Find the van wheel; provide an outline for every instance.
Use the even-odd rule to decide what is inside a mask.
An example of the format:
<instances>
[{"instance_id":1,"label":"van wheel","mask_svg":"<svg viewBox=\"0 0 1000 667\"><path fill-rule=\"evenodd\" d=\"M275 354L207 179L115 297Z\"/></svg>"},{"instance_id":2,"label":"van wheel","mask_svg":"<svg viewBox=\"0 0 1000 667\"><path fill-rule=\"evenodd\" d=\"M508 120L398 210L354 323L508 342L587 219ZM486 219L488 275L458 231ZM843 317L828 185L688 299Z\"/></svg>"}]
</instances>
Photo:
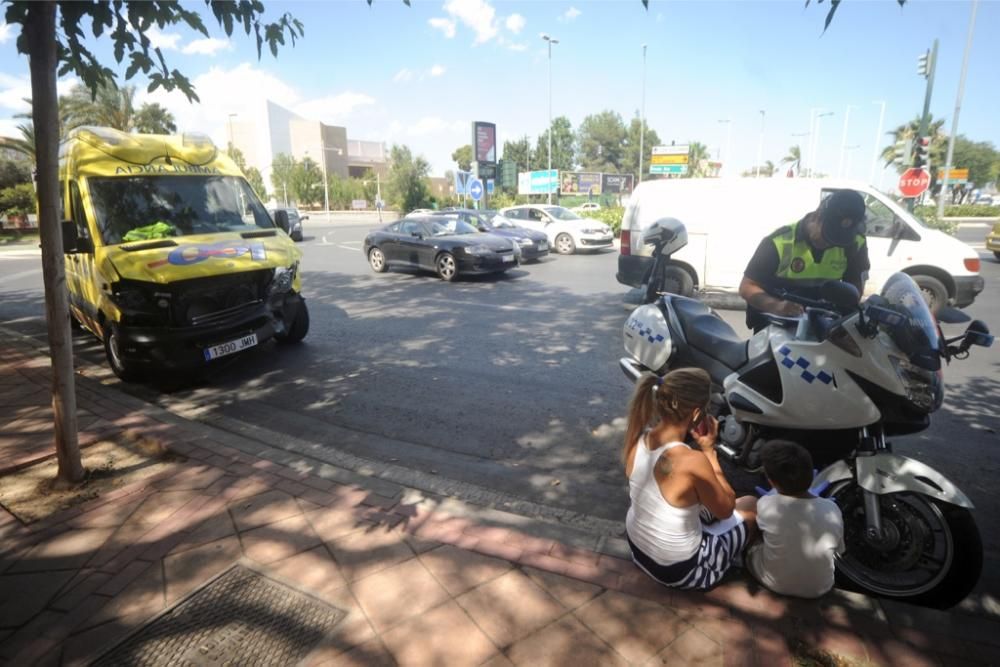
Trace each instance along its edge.
<instances>
[{"instance_id":1,"label":"van wheel","mask_svg":"<svg viewBox=\"0 0 1000 667\"><path fill-rule=\"evenodd\" d=\"M571 236L565 233L560 233L555 240L555 248L557 253L564 255L574 254L575 250L575 244Z\"/></svg>"},{"instance_id":2,"label":"van wheel","mask_svg":"<svg viewBox=\"0 0 1000 667\"><path fill-rule=\"evenodd\" d=\"M937 313L939 309L947 305L948 299L948 294L947 289L941 281L931 276L925 275L916 275L912 277L920 289L922 294L927 302L929 308L933 314Z\"/></svg>"},{"instance_id":3,"label":"van wheel","mask_svg":"<svg viewBox=\"0 0 1000 667\"><path fill-rule=\"evenodd\" d=\"M1000 251L994 251L993 253L995 257L999 262L1000 260Z\"/></svg>"},{"instance_id":4,"label":"van wheel","mask_svg":"<svg viewBox=\"0 0 1000 667\"><path fill-rule=\"evenodd\" d=\"M662 268L659 276L651 275L646 286L646 303L654 303L659 297L659 293L668 293L690 298L694 292L694 282L692 276L681 267L668 265Z\"/></svg>"},{"instance_id":5,"label":"van wheel","mask_svg":"<svg viewBox=\"0 0 1000 667\"><path fill-rule=\"evenodd\" d=\"M107 360L111 369L120 380L127 382L136 382L142 378L142 373L135 363L125 360L122 354L120 335L118 325L114 323L107 323L104 328L104 346Z\"/></svg>"},{"instance_id":6,"label":"van wheel","mask_svg":"<svg viewBox=\"0 0 1000 667\"><path fill-rule=\"evenodd\" d=\"M304 300L299 302L294 319L291 323L286 325L286 332L274 336L279 343L290 344L297 343L304 339L309 330L310 321L307 307Z\"/></svg>"}]
</instances>

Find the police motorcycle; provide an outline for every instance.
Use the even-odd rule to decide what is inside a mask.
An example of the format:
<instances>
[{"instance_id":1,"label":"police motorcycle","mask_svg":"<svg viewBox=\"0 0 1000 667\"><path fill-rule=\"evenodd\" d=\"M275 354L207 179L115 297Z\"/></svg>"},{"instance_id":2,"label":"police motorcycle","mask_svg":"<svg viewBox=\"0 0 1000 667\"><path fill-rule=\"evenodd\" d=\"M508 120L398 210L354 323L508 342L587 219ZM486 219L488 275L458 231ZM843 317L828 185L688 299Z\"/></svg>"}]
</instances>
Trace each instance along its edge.
<instances>
[{"instance_id":1,"label":"police motorcycle","mask_svg":"<svg viewBox=\"0 0 1000 667\"><path fill-rule=\"evenodd\" d=\"M666 374L670 369L695 366L707 370L713 381L712 411L720 422L718 450L725 465L756 473L761 470L760 451L769 440L790 439L809 449L819 470L813 487L839 504L844 518L846 551L836 561L838 585L940 609L956 605L976 586L982 567L982 545L969 498L949 480L926 464L894 453L887 437L920 432L929 426L929 415L943 404L942 362L966 358L972 346L991 347L993 339L984 323L974 320L962 336L944 338L914 280L901 272L891 276L881 295L873 295L860 304L856 287L836 280L825 284L817 301L785 293L777 296L803 305L804 315L792 318L770 315L768 326L745 341L720 317L698 300L666 293L632 311L623 328L625 355L619 365L633 383L644 373ZM662 264L687 243L687 232L680 221L665 218L648 229L642 239L655 247L650 283ZM966 315L950 308L951 322L969 321Z\"/></svg>"}]
</instances>

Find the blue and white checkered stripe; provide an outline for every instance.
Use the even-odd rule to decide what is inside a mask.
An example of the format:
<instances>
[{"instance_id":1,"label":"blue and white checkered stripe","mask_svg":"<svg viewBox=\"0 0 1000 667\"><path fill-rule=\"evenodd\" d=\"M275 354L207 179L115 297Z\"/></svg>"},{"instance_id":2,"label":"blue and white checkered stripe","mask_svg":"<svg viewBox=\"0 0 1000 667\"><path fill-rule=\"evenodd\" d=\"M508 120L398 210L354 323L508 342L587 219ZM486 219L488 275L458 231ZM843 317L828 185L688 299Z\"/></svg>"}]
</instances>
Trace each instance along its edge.
<instances>
[{"instance_id":1,"label":"blue and white checkered stripe","mask_svg":"<svg viewBox=\"0 0 1000 667\"><path fill-rule=\"evenodd\" d=\"M638 335L646 338L648 342L653 343L657 342L661 342L664 340L664 336L658 333L655 337L651 335L653 331L651 327L646 328L642 328L638 331Z\"/></svg>"},{"instance_id":2,"label":"blue and white checkered stripe","mask_svg":"<svg viewBox=\"0 0 1000 667\"><path fill-rule=\"evenodd\" d=\"M810 361L802 356L792 359L792 350L786 346L782 346L778 351L782 358L779 362L788 369L802 368L800 376L806 382L811 384L815 381L818 380L827 385L834 381L834 377L823 370L819 370L817 374L807 369L812 365Z\"/></svg>"}]
</instances>

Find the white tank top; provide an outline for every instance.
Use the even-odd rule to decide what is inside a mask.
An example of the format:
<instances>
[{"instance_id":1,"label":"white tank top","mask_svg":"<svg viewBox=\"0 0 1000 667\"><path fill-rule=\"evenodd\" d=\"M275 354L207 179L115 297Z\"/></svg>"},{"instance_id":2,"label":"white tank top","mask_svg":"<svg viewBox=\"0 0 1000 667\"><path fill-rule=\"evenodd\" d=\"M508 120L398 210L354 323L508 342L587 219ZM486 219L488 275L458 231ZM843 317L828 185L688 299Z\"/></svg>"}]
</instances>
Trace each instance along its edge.
<instances>
[{"instance_id":1,"label":"white tank top","mask_svg":"<svg viewBox=\"0 0 1000 667\"><path fill-rule=\"evenodd\" d=\"M699 504L682 508L674 507L664 498L654 475L655 464L665 451L676 446L687 446L680 442L671 442L650 452L644 434L637 443L632 472L629 478L630 499L631 503L626 518L626 528L629 538L642 552L661 565L668 565L687 560L698 551L702 537L702 529Z\"/></svg>"}]
</instances>

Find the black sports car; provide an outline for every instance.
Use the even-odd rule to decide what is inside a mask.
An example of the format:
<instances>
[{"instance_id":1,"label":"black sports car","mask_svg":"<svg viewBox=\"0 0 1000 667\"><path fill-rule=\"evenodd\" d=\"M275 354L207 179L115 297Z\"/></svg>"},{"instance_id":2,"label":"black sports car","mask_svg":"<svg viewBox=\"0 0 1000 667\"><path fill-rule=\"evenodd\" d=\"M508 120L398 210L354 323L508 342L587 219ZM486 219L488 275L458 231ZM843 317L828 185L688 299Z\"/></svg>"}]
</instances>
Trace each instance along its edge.
<instances>
[{"instance_id":1,"label":"black sports car","mask_svg":"<svg viewBox=\"0 0 1000 667\"><path fill-rule=\"evenodd\" d=\"M459 274L501 272L517 266L518 260L513 241L490 234L483 234L456 217L421 216L405 218L370 232L364 241L364 251L372 269L382 273L392 266L405 266L433 270L445 281L454 280Z\"/></svg>"},{"instance_id":2,"label":"black sports car","mask_svg":"<svg viewBox=\"0 0 1000 667\"><path fill-rule=\"evenodd\" d=\"M434 215L449 216L455 216L479 230L485 232L508 238L518 244L522 261L534 261L542 258L549 254L549 244L547 236L544 232L518 227L513 221L498 215L496 211L454 208L450 208Z\"/></svg>"}]
</instances>

